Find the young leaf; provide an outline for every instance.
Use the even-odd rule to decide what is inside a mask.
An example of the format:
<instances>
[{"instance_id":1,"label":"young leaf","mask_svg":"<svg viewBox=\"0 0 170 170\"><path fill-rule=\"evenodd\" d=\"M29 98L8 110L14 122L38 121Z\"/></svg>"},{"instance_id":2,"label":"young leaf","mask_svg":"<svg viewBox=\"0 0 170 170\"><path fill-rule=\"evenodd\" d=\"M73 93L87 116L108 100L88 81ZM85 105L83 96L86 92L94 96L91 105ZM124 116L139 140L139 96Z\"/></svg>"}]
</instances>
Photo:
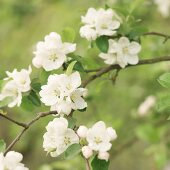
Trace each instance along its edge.
<instances>
[{"instance_id":1,"label":"young leaf","mask_svg":"<svg viewBox=\"0 0 170 170\"><path fill-rule=\"evenodd\" d=\"M66 73L68 75L70 75L71 74L75 64L76 64L77 61L72 61L74 62L71 62L67 68Z\"/></svg>"},{"instance_id":2,"label":"young leaf","mask_svg":"<svg viewBox=\"0 0 170 170\"><path fill-rule=\"evenodd\" d=\"M29 100L28 96L23 96L22 101L21 108L26 111L33 111L35 109L33 104L31 100L30 102L30 98Z\"/></svg>"},{"instance_id":3,"label":"young leaf","mask_svg":"<svg viewBox=\"0 0 170 170\"><path fill-rule=\"evenodd\" d=\"M62 32L62 40L66 42L74 42L75 38L75 33L74 29L67 27L69 28L65 28Z\"/></svg>"},{"instance_id":4,"label":"young leaf","mask_svg":"<svg viewBox=\"0 0 170 170\"><path fill-rule=\"evenodd\" d=\"M91 165L93 169L94 170L108 170L109 168L110 161L109 163L109 161L101 160L97 158L97 154L92 161L91 164Z\"/></svg>"},{"instance_id":5,"label":"young leaf","mask_svg":"<svg viewBox=\"0 0 170 170\"><path fill-rule=\"evenodd\" d=\"M157 111L160 112L166 109L170 108L170 95L166 95L166 96L161 97L158 102L157 107Z\"/></svg>"},{"instance_id":6,"label":"young leaf","mask_svg":"<svg viewBox=\"0 0 170 170\"><path fill-rule=\"evenodd\" d=\"M78 144L74 144L69 147L67 149L64 154L64 158L67 159L71 159L78 155L81 151L81 146Z\"/></svg>"},{"instance_id":7,"label":"young leaf","mask_svg":"<svg viewBox=\"0 0 170 170\"><path fill-rule=\"evenodd\" d=\"M100 51L104 53L107 53L108 51L109 45L108 38L106 36L102 36L96 39L96 44Z\"/></svg>"},{"instance_id":8,"label":"young leaf","mask_svg":"<svg viewBox=\"0 0 170 170\"><path fill-rule=\"evenodd\" d=\"M77 61L79 62L76 62L73 69L80 72L84 72L84 68L82 64L80 63L82 62Z\"/></svg>"},{"instance_id":9,"label":"young leaf","mask_svg":"<svg viewBox=\"0 0 170 170\"><path fill-rule=\"evenodd\" d=\"M1 139L0 142L0 152L4 152L6 148L6 142L5 144L4 140Z\"/></svg>"},{"instance_id":10,"label":"young leaf","mask_svg":"<svg viewBox=\"0 0 170 170\"><path fill-rule=\"evenodd\" d=\"M162 86L166 88L170 88L170 73L166 73L162 75L158 78L158 81Z\"/></svg>"},{"instance_id":11,"label":"young leaf","mask_svg":"<svg viewBox=\"0 0 170 170\"><path fill-rule=\"evenodd\" d=\"M41 89L41 83L40 83L38 78L36 78L32 80L31 85L32 89L36 91L37 92L39 92Z\"/></svg>"},{"instance_id":12,"label":"young leaf","mask_svg":"<svg viewBox=\"0 0 170 170\"><path fill-rule=\"evenodd\" d=\"M40 105L41 107L41 102L38 95L36 94L37 93L32 90L29 95L28 98L34 105L39 107Z\"/></svg>"},{"instance_id":13,"label":"young leaf","mask_svg":"<svg viewBox=\"0 0 170 170\"><path fill-rule=\"evenodd\" d=\"M72 129L74 128L77 120L75 119L77 118L69 117L67 118L68 122L68 127Z\"/></svg>"}]
</instances>

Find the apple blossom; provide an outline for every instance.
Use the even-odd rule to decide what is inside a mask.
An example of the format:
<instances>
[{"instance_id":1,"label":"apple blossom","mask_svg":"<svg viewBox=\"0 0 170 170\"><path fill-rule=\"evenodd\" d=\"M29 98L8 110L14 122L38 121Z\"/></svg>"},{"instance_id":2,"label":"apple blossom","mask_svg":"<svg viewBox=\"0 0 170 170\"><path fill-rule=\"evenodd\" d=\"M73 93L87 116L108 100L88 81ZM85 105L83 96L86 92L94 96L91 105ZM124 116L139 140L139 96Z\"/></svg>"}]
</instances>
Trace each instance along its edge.
<instances>
[{"instance_id":1,"label":"apple blossom","mask_svg":"<svg viewBox=\"0 0 170 170\"><path fill-rule=\"evenodd\" d=\"M81 138L86 138L87 133L88 129L86 126L80 126L77 131L78 136Z\"/></svg>"},{"instance_id":2,"label":"apple blossom","mask_svg":"<svg viewBox=\"0 0 170 170\"><path fill-rule=\"evenodd\" d=\"M17 152L12 151L8 152L4 157L3 153L0 153L0 170L30 170L24 166L25 165L21 163L21 162L23 158L22 154L21 154Z\"/></svg>"},{"instance_id":3,"label":"apple blossom","mask_svg":"<svg viewBox=\"0 0 170 170\"><path fill-rule=\"evenodd\" d=\"M168 0L154 0L155 3L158 7L158 9L162 16L166 18L170 15L170 1Z\"/></svg>"},{"instance_id":4,"label":"apple blossom","mask_svg":"<svg viewBox=\"0 0 170 170\"><path fill-rule=\"evenodd\" d=\"M22 105L21 104L22 99L22 95L21 91L18 87L15 81L13 80L11 80L7 82L2 89L0 95L0 101L2 101L8 97L11 99L8 105L8 107L13 107L17 105L18 106Z\"/></svg>"},{"instance_id":5,"label":"apple blossom","mask_svg":"<svg viewBox=\"0 0 170 170\"><path fill-rule=\"evenodd\" d=\"M13 69L15 70L11 73L7 71L6 73L8 76L9 77L5 79L10 79L14 80L14 81L19 89L20 89L21 92L26 92L30 90L31 88L30 83L31 85L30 75L32 71L31 66L29 66L28 70L24 69L23 68L20 72L18 71L16 70L18 69Z\"/></svg>"},{"instance_id":6,"label":"apple blossom","mask_svg":"<svg viewBox=\"0 0 170 170\"><path fill-rule=\"evenodd\" d=\"M66 115L70 114L71 110L83 109L87 107L87 104L83 98L86 93L86 89L78 87L81 85L81 81L80 74L77 72L75 72L70 75L63 74L57 75L57 74L49 76L48 80L47 85L42 86L40 91L41 101L47 106L51 106L51 109L49 110L53 111L55 110L60 114L66 114Z\"/></svg>"},{"instance_id":7,"label":"apple blossom","mask_svg":"<svg viewBox=\"0 0 170 170\"><path fill-rule=\"evenodd\" d=\"M110 154L107 152L99 152L98 156L98 160L99 159L107 161L109 160Z\"/></svg>"},{"instance_id":8,"label":"apple blossom","mask_svg":"<svg viewBox=\"0 0 170 170\"><path fill-rule=\"evenodd\" d=\"M81 21L85 25L80 28L80 33L81 37L85 38L90 41L93 40L94 40L98 37L104 35L111 36L115 34L116 34L116 29L118 29L120 25L120 20L116 13L111 9L109 9L105 10L101 8L102 9L97 10L93 8L89 8L86 15L81 17Z\"/></svg>"},{"instance_id":9,"label":"apple blossom","mask_svg":"<svg viewBox=\"0 0 170 170\"><path fill-rule=\"evenodd\" d=\"M66 55L75 51L76 49L76 44L68 43L63 43L60 35L54 32L51 32L49 35L45 36L44 41L37 42L36 51L34 52L35 56L32 61L34 66L38 68L39 68L43 67L46 71L50 71L55 69L59 69L67 59L67 57Z\"/></svg>"},{"instance_id":10,"label":"apple blossom","mask_svg":"<svg viewBox=\"0 0 170 170\"><path fill-rule=\"evenodd\" d=\"M139 60L138 57L138 53L139 53L141 49L141 45L138 43L134 41L130 42L128 38L126 37L121 37L118 41L110 39L109 42L109 48L107 53L100 53L99 56L100 58L104 59L104 61L105 63L110 65L115 64L119 64L123 69L126 65L130 64L133 65L137 64Z\"/></svg>"},{"instance_id":11,"label":"apple blossom","mask_svg":"<svg viewBox=\"0 0 170 170\"><path fill-rule=\"evenodd\" d=\"M83 146L82 148L82 152L83 156L87 159L91 157L93 154L93 152L91 148L87 146Z\"/></svg>"},{"instance_id":12,"label":"apple blossom","mask_svg":"<svg viewBox=\"0 0 170 170\"><path fill-rule=\"evenodd\" d=\"M79 139L76 133L72 129L68 128L68 123L67 119L60 117L61 118L56 118L52 121L50 121L46 128L47 132L45 133L43 137L44 139L43 146L44 150L48 152L52 157L56 157L63 153L67 148L73 144L78 143L79 143Z\"/></svg>"}]
</instances>

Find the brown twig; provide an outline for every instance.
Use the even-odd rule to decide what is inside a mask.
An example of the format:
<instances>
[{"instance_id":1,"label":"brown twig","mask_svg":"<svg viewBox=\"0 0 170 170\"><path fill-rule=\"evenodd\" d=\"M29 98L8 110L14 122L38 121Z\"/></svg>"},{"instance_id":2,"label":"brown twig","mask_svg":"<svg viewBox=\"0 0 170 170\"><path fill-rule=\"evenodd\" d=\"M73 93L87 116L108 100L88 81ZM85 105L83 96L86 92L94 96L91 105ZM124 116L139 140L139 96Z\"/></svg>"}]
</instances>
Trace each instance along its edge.
<instances>
[{"instance_id":1,"label":"brown twig","mask_svg":"<svg viewBox=\"0 0 170 170\"><path fill-rule=\"evenodd\" d=\"M91 170L90 164L88 159L84 158L86 166L86 170Z\"/></svg>"},{"instance_id":2,"label":"brown twig","mask_svg":"<svg viewBox=\"0 0 170 170\"><path fill-rule=\"evenodd\" d=\"M112 70L118 69L120 70L122 69L119 65L115 64L117 65L111 65L103 68L97 69L95 70L99 70L97 72L84 81L83 80L82 87L85 87L91 82L97 78L100 77L105 74ZM170 61L170 56L163 56L165 57L161 57L155 58L157 57L150 59L141 60L137 63L139 64L133 65L128 65L124 68L135 67L141 65L153 64L156 63L164 61Z\"/></svg>"},{"instance_id":3,"label":"brown twig","mask_svg":"<svg viewBox=\"0 0 170 170\"><path fill-rule=\"evenodd\" d=\"M56 114L58 113L55 111L51 111L49 112L44 112L38 113L38 114L34 119L29 122L30 123L25 124L24 129L21 130L21 131L17 136L7 148L5 151L5 155L9 150L11 150L12 147L17 143L28 128L41 118L44 117L45 117L49 115Z\"/></svg>"}]
</instances>

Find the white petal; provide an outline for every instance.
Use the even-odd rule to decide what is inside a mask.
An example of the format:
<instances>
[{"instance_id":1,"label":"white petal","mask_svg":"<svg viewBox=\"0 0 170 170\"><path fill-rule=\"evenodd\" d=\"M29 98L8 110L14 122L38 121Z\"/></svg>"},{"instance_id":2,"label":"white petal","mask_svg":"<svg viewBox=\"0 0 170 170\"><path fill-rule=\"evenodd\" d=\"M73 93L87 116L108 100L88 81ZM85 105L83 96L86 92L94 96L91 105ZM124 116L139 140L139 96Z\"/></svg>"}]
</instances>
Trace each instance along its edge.
<instances>
[{"instance_id":1,"label":"white petal","mask_svg":"<svg viewBox=\"0 0 170 170\"><path fill-rule=\"evenodd\" d=\"M130 42L128 38L126 37L121 37L118 41L118 43L122 46L120 47L125 47L129 46Z\"/></svg>"},{"instance_id":2,"label":"white petal","mask_svg":"<svg viewBox=\"0 0 170 170\"><path fill-rule=\"evenodd\" d=\"M65 54L71 53L75 51L76 49L76 44L68 43L63 43L62 49Z\"/></svg>"},{"instance_id":3,"label":"white petal","mask_svg":"<svg viewBox=\"0 0 170 170\"><path fill-rule=\"evenodd\" d=\"M136 65L139 61L138 56L136 55L132 56L128 55L130 56L127 56L127 61L129 64Z\"/></svg>"},{"instance_id":4,"label":"white petal","mask_svg":"<svg viewBox=\"0 0 170 170\"><path fill-rule=\"evenodd\" d=\"M129 50L130 54L134 55L139 53L141 49L141 45L139 43L135 42L131 42L130 47L129 45Z\"/></svg>"}]
</instances>

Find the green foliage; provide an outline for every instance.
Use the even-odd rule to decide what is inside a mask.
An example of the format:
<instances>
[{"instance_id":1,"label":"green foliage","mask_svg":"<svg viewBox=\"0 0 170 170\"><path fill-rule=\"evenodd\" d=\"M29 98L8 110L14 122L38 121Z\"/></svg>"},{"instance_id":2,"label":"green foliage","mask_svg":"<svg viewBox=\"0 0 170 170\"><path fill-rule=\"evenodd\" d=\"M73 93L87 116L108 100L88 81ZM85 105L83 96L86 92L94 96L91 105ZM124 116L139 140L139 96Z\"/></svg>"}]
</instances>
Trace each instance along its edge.
<instances>
[{"instance_id":1,"label":"green foliage","mask_svg":"<svg viewBox=\"0 0 170 170\"><path fill-rule=\"evenodd\" d=\"M2 138L0 141L0 152L4 152L6 148L6 144Z\"/></svg>"},{"instance_id":2,"label":"green foliage","mask_svg":"<svg viewBox=\"0 0 170 170\"><path fill-rule=\"evenodd\" d=\"M170 88L170 73L165 73L158 78L158 82L164 87L166 88Z\"/></svg>"},{"instance_id":3,"label":"green foliage","mask_svg":"<svg viewBox=\"0 0 170 170\"><path fill-rule=\"evenodd\" d=\"M8 105L9 103L13 101L13 97L8 97L4 98L1 102L0 100L0 108L1 108Z\"/></svg>"},{"instance_id":4,"label":"green foliage","mask_svg":"<svg viewBox=\"0 0 170 170\"><path fill-rule=\"evenodd\" d=\"M101 36L96 39L96 44L100 51L104 53L107 53L108 51L109 46L108 37L104 36Z\"/></svg>"},{"instance_id":5,"label":"green foliage","mask_svg":"<svg viewBox=\"0 0 170 170\"><path fill-rule=\"evenodd\" d=\"M38 78L34 78L31 82L31 86L34 91L39 92L41 89L41 84Z\"/></svg>"},{"instance_id":6,"label":"green foliage","mask_svg":"<svg viewBox=\"0 0 170 170\"><path fill-rule=\"evenodd\" d=\"M75 127L77 119L73 117L70 117L70 115L67 119L69 124L68 125L69 128L73 129Z\"/></svg>"},{"instance_id":7,"label":"green foliage","mask_svg":"<svg viewBox=\"0 0 170 170\"><path fill-rule=\"evenodd\" d=\"M91 163L91 165L93 169L94 170L108 170L109 168L110 161L109 163L109 161L101 160L97 158L97 154L93 159Z\"/></svg>"},{"instance_id":8,"label":"green foliage","mask_svg":"<svg viewBox=\"0 0 170 170\"><path fill-rule=\"evenodd\" d=\"M166 95L162 97L158 100L157 105L157 110L160 112L165 110L166 109L170 108L170 95Z\"/></svg>"},{"instance_id":9,"label":"green foliage","mask_svg":"<svg viewBox=\"0 0 170 170\"><path fill-rule=\"evenodd\" d=\"M28 95L28 99L36 106L38 107L41 106L41 102L39 98L39 97L35 91L31 90L30 94Z\"/></svg>"},{"instance_id":10,"label":"green foliage","mask_svg":"<svg viewBox=\"0 0 170 170\"><path fill-rule=\"evenodd\" d=\"M81 146L78 144L74 144L69 147L67 149L64 153L64 158L67 159L71 159L78 155L81 151Z\"/></svg>"},{"instance_id":11,"label":"green foliage","mask_svg":"<svg viewBox=\"0 0 170 170\"><path fill-rule=\"evenodd\" d=\"M72 61L74 62L71 62L67 68L66 73L67 75L71 75L75 64L76 64L77 61Z\"/></svg>"}]
</instances>

